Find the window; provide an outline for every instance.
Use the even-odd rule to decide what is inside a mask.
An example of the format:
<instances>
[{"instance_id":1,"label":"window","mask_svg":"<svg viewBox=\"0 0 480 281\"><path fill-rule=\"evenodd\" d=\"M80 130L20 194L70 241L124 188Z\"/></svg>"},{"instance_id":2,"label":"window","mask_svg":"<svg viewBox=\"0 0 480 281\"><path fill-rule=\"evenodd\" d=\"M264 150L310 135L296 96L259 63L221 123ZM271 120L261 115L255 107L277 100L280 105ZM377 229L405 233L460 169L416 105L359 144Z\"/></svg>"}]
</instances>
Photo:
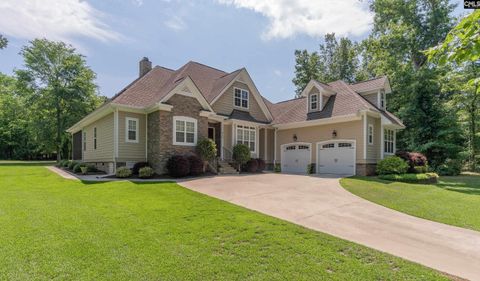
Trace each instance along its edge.
<instances>
[{"instance_id":1,"label":"window","mask_svg":"<svg viewBox=\"0 0 480 281\"><path fill-rule=\"evenodd\" d=\"M385 109L385 93L386 92L382 91L380 93L380 107L381 109Z\"/></svg>"},{"instance_id":2,"label":"window","mask_svg":"<svg viewBox=\"0 0 480 281\"><path fill-rule=\"evenodd\" d=\"M374 128L372 124L369 124L368 127L368 143L369 145L373 145L374 139Z\"/></svg>"},{"instance_id":3,"label":"window","mask_svg":"<svg viewBox=\"0 0 480 281\"><path fill-rule=\"evenodd\" d=\"M384 132L384 153L387 154L393 154L394 152L394 142L395 134L394 130L385 129Z\"/></svg>"},{"instance_id":4,"label":"window","mask_svg":"<svg viewBox=\"0 0 480 281\"><path fill-rule=\"evenodd\" d=\"M352 147L352 143L340 143L339 142L338 147Z\"/></svg>"},{"instance_id":5,"label":"window","mask_svg":"<svg viewBox=\"0 0 480 281\"><path fill-rule=\"evenodd\" d=\"M93 140L94 144L94 148L96 151L97 147L97 129L98 128L94 127L94 136Z\"/></svg>"},{"instance_id":6,"label":"window","mask_svg":"<svg viewBox=\"0 0 480 281\"><path fill-rule=\"evenodd\" d=\"M175 116L173 119L174 134L173 135L174 141L173 139L173 144L176 145L194 146L197 142L197 120L193 118L180 116Z\"/></svg>"},{"instance_id":7,"label":"window","mask_svg":"<svg viewBox=\"0 0 480 281\"><path fill-rule=\"evenodd\" d=\"M321 147L324 148L334 148L334 143L328 143L330 144L325 144Z\"/></svg>"},{"instance_id":8,"label":"window","mask_svg":"<svg viewBox=\"0 0 480 281\"><path fill-rule=\"evenodd\" d=\"M137 118L128 118L127 116L126 121L126 142L134 143L138 143L138 126L139 122Z\"/></svg>"},{"instance_id":9,"label":"window","mask_svg":"<svg viewBox=\"0 0 480 281\"><path fill-rule=\"evenodd\" d=\"M318 95L316 94L312 94L310 97L310 110L316 110L318 107Z\"/></svg>"},{"instance_id":10,"label":"window","mask_svg":"<svg viewBox=\"0 0 480 281\"><path fill-rule=\"evenodd\" d=\"M310 147L307 145L299 145L298 148L300 150L309 150Z\"/></svg>"},{"instance_id":11,"label":"window","mask_svg":"<svg viewBox=\"0 0 480 281\"><path fill-rule=\"evenodd\" d=\"M292 146L288 146L287 145L286 150L295 150L296 148L296 146L294 145Z\"/></svg>"},{"instance_id":12,"label":"window","mask_svg":"<svg viewBox=\"0 0 480 281\"><path fill-rule=\"evenodd\" d=\"M86 133L84 130L83 135L83 150L86 151L87 145L86 137Z\"/></svg>"},{"instance_id":13,"label":"window","mask_svg":"<svg viewBox=\"0 0 480 281\"><path fill-rule=\"evenodd\" d=\"M247 108L249 107L248 103L249 99L249 92L246 90L235 88L234 91L234 105L237 107Z\"/></svg>"},{"instance_id":14,"label":"window","mask_svg":"<svg viewBox=\"0 0 480 281\"><path fill-rule=\"evenodd\" d=\"M237 144L244 144L248 146L249 147L251 152L255 152L256 150L255 146L256 138L256 128L252 127L237 125Z\"/></svg>"}]
</instances>

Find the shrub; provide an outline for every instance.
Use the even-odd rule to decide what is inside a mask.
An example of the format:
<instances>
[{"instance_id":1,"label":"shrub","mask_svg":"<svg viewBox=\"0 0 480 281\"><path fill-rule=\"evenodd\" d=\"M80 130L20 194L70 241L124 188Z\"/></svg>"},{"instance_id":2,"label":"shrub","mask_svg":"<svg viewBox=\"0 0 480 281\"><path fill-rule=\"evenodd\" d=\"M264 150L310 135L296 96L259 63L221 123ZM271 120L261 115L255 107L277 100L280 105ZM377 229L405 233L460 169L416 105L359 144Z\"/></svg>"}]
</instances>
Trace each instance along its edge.
<instances>
[{"instance_id":1,"label":"shrub","mask_svg":"<svg viewBox=\"0 0 480 281\"><path fill-rule=\"evenodd\" d=\"M67 162L69 161L67 160L61 160L54 166L60 167L64 167L66 161Z\"/></svg>"},{"instance_id":2,"label":"shrub","mask_svg":"<svg viewBox=\"0 0 480 281\"><path fill-rule=\"evenodd\" d=\"M419 174L423 173L427 173L428 171L428 166L414 166L413 171L414 169L414 173Z\"/></svg>"},{"instance_id":3,"label":"shrub","mask_svg":"<svg viewBox=\"0 0 480 281\"><path fill-rule=\"evenodd\" d=\"M238 144L233 147L233 158L236 164L240 167L245 164L251 159L249 147L243 144Z\"/></svg>"},{"instance_id":4,"label":"shrub","mask_svg":"<svg viewBox=\"0 0 480 281\"><path fill-rule=\"evenodd\" d=\"M281 171L281 165L277 163L274 165L274 172L276 173L280 173Z\"/></svg>"},{"instance_id":5,"label":"shrub","mask_svg":"<svg viewBox=\"0 0 480 281\"><path fill-rule=\"evenodd\" d=\"M423 173L419 174L394 174L380 175L379 178L385 180L392 181L396 181L410 183L426 184L430 184L437 183L438 179L439 176L435 173Z\"/></svg>"},{"instance_id":6,"label":"shrub","mask_svg":"<svg viewBox=\"0 0 480 281\"><path fill-rule=\"evenodd\" d=\"M205 161L209 161L214 160L217 154L217 150L215 142L212 140L207 138L203 138L197 142L196 150L201 160Z\"/></svg>"},{"instance_id":7,"label":"shrub","mask_svg":"<svg viewBox=\"0 0 480 281\"><path fill-rule=\"evenodd\" d=\"M265 170L266 166L266 164L264 160L259 158L255 160L257 160L258 167L257 168L257 172L263 172Z\"/></svg>"},{"instance_id":8,"label":"shrub","mask_svg":"<svg viewBox=\"0 0 480 281\"><path fill-rule=\"evenodd\" d=\"M86 167L86 164L82 163L78 163L73 167L72 171L75 173L81 173L81 167Z\"/></svg>"},{"instance_id":9,"label":"shrub","mask_svg":"<svg viewBox=\"0 0 480 281\"><path fill-rule=\"evenodd\" d=\"M80 167L81 173L81 174L86 175L88 171L88 167L86 166L82 166Z\"/></svg>"},{"instance_id":10,"label":"shrub","mask_svg":"<svg viewBox=\"0 0 480 281\"><path fill-rule=\"evenodd\" d=\"M62 165L62 167L67 168L68 168L71 161L69 160L65 160Z\"/></svg>"},{"instance_id":11,"label":"shrub","mask_svg":"<svg viewBox=\"0 0 480 281\"><path fill-rule=\"evenodd\" d=\"M117 168L116 173L116 177L119 178L127 178L131 176L132 175L132 171L127 167L126 166L122 166L122 167Z\"/></svg>"},{"instance_id":12,"label":"shrub","mask_svg":"<svg viewBox=\"0 0 480 281\"><path fill-rule=\"evenodd\" d=\"M440 165L436 170L440 175L445 176L455 176L460 174L462 169L462 161L457 159L448 159L443 163L445 164Z\"/></svg>"},{"instance_id":13,"label":"shrub","mask_svg":"<svg viewBox=\"0 0 480 281\"><path fill-rule=\"evenodd\" d=\"M406 161L405 161L401 158L397 156L391 156L380 161L377 165L376 172L381 175L390 174L403 174L407 172L409 166L408 165Z\"/></svg>"},{"instance_id":14,"label":"shrub","mask_svg":"<svg viewBox=\"0 0 480 281\"><path fill-rule=\"evenodd\" d=\"M138 172L139 178L149 178L153 177L154 173L154 170L150 167L147 166L139 168Z\"/></svg>"},{"instance_id":15,"label":"shrub","mask_svg":"<svg viewBox=\"0 0 480 281\"><path fill-rule=\"evenodd\" d=\"M168 161L167 162L167 169L172 177L183 177L187 176L190 172L190 164L188 160L185 156L179 155L175 155L171 157L170 157Z\"/></svg>"},{"instance_id":16,"label":"shrub","mask_svg":"<svg viewBox=\"0 0 480 281\"><path fill-rule=\"evenodd\" d=\"M242 168L242 170L247 172L252 173L257 172L258 167L258 163L256 159L250 159Z\"/></svg>"},{"instance_id":17,"label":"shrub","mask_svg":"<svg viewBox=\"0 0 480 281\"><path fill-rule=\"evenodd\" d=\"M68 165L68 169L71 170L75 169L74 168L78 163L79 162L74 161L70 161Z\"/></svg>"},{"instance_id":18,"label":"shrub","mask_svg":"<svg viewBox=\"0 0 480 281\"><path fill-rule=\"evenodd\" d=\"M204 166L204 162L197 156L193 155L188 158L188 159L190 163L190 174L196 176L201 175L204 171L203 172Z\"/></svg>"},{"instance_id":19,"label":"shrub","mask_svg":"<svg viewBox=\"0 0 480 281\"><path fill-rule=\"evenodd\" d=\"M132 174L137 175L139 174L139 169L144 167L148 167L148 163L146 162L138 162L134 164L132 168Z\"/></svg>"},{"instance_id":20,"label":"shrub","mask_svg":"<svg viewBox=\"0 0 480 281\"><path fill-rule=\"evenodd\" d=\"M409 172L414 173L415 171L415 167L421 166L426 167L428 163L427 160L426 156L424 154L417 152L413 152L401 151L396 153L396 155L406 161L409 166Z\"/></svg>"},{"instance_id":21,"label":"shrub","mask_svg":"<svg viewBox=\"0 0 480 281\"><path fill-rule=\"evenodd\" d=\"M307 165L306 174L311 175L309 174L314 174L315 172L315 164L309 164Z\"/></svg>"}]
</instances>

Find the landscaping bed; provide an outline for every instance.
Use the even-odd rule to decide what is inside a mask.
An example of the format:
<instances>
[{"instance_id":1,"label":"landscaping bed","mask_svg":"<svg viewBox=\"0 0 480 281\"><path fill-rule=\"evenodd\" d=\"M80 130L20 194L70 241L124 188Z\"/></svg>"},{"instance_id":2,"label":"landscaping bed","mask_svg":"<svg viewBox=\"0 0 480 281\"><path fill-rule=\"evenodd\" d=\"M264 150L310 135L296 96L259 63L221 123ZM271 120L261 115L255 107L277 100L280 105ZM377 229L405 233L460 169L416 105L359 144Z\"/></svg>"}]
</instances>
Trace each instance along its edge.
<instances>
[{"instance_id":1,"label":"landscaping bed","mask_svg":"<svg viewBox=\"0 0 480 281\"><path fill-rule=\"evenodd\" d=\"M434 184L438 182L438 180L439 176L435 173L422 173L418 174L392 174L382 175L378 176L378 178L383 180L394 181L410 183L425 184Z\"/></svg>"}]
</instances>

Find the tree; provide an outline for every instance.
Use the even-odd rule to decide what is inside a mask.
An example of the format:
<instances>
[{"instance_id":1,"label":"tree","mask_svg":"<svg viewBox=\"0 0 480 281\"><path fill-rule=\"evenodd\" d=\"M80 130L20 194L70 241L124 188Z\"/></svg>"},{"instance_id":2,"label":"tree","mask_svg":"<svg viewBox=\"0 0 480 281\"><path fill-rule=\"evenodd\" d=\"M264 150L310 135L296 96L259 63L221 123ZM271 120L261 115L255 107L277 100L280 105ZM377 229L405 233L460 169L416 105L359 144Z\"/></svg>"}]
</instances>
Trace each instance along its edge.
<instances>
[{"instance_id":1,"label":"tree","mask_svg":"<svg viewBox=\"0 0 480 281\"><path fill-rule=\"evenodd\" d=\"M296 97L298 97L306 86L312 79L317 80L319 79L319 57L317 52L310 53L306 50L300 51L302 50L295 50L295 63L296 61L295 70L295 76L292 81L296 87Z\"/></svg>"},{"instance_id":2,"label":"tree","mask_svg":"<svg viewBox=\"0 0 480 281\"><path fill-rule=\"evenodd\" d=\"M8 39L4 37L4 36L0 34L0 49L2 49L6 48L8 43Z\"/></svg>"},{"instance_id":3,"label":"tree","mask_svg":"<svg viewBox=\"0 0 480 281\"><path fill-rule=\"evenodd\" d=\"M57 154L57 161L64 155L70 142L65 130L99 105L101 101L96 92L96 85L94 84L95 74L86 64L84 57L76 52L74 48L62 42L55 42L44 39L35 39L22 49L20 53L23 57L25 65L25 69L17 71L17 77L26 93L31 93L26 97L31 107L32 113L35 118L34 122L37 129L36 134L38 141L44 144L47 150L54 150Z\"/></svg>"}]
</instances>

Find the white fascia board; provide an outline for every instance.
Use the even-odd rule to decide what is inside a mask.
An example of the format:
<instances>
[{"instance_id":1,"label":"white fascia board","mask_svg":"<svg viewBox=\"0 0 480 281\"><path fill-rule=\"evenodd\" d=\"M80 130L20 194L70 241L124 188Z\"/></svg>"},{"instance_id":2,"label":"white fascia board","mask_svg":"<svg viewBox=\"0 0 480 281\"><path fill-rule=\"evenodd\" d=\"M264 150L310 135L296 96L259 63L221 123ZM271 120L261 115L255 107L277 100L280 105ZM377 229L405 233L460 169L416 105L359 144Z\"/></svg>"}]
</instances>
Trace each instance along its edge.
<instances>
[{"instance_id":1,"label":"white fascia board","mask_svg":"<svg viewBox=\"0 0 480 281\"><path fill-rule=\"evenodd\" d=\"M362 119L361 115L356 114L352 114L350 115L346 115L337 117L321 119L290 123L273 125L273 127L278 129L279 130L291 129L296 128L307 127L323 125L338 123L346 122L357 121Z\"/></svg>"},{"instance_id":2,"label":"white fascia board","mask_svg":"<svg viewBox=\"0 0 480 281\"><path fill-rule=\"evenodd\" d=\"M66 130L68 132L73 134L74 133L78 131L82 130L82 128L111 113L114 112L114 107L111 103L106 105L102 106L86 116L78 122Z\"/></svg>"}]
</instances>

